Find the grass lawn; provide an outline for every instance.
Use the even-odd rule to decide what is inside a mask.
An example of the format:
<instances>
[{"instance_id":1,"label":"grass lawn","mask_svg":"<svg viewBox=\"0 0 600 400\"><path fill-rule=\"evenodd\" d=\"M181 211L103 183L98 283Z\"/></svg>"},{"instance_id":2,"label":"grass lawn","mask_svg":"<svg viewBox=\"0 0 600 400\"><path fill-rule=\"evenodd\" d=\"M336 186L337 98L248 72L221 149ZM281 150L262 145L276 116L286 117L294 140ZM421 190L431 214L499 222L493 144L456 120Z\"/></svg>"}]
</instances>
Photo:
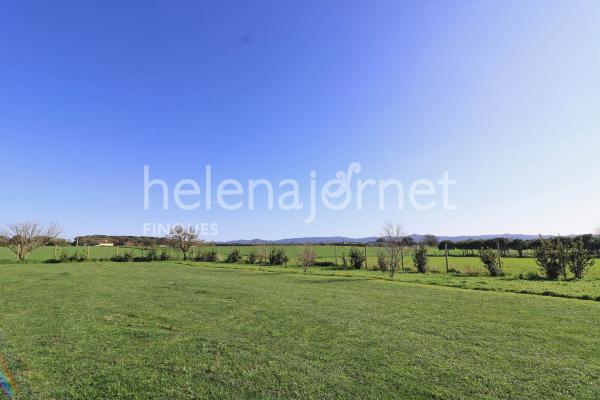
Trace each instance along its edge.
<instances>
[{"instance_id":1,"label":"grass lawn","mask_svg":"<svg viewBox=\"0 0 600 400\"><path fill-rule=\"evenodd\" d=\"M481 267L483 271L476 271L482 275L468 276L452 273L439 273L439 271L424 274L416 273L414 270L399 272L394 276L393 281L399 282L454 287L458 288L489 291L500 291L525 294L530 294L600 301L600 278L598 274L600 267L598 261L589 271L585 279L579 280L567 280L551 281L544 279L535 280L521 279L518 275L519 268L512 268L505 266L506 276L500 277L492 277ZM310 267L310 273L322 276L333 276L371 279L390 280L389 275L385 272L361 269L362 270L346 270L330 267ZM294 274L303 274L303 268L296 266L264 266L243 264L207 263L181 262L192 266L237 269ZM533 267L528 270L537 271Z\"/></svg>"},{"instance_id":2,"label":"grass lawn","mask_svg":"<svg viewBox=\"0 0 600 400\"><path fill-rule=\"evenodd\" d=\"M338 262L341 262L341 257L344 252L347 255L352 246L315 245L318 260L323 261L335 261L337 255ZM234 249L239 250L242 255L246 256L252 251L259 251L261 246L246 246L242 245L230 246L216 246L208 245L212 248L217 248L219 253L223 258ZM115 255L117 251L116 247L89 246L90 258L94 259L105 258L109 258ZM35 250L29 255L28 259L42 261L53 258L55 250L53 246L45 246ZM296 260L303 250L304 246L300 245L287 245L281 247L292 260ZM86 254L88 250L87 246L59 246L57 249L57 254L65 253L71 255L77 251ZM8 249L4 247L0 247L0 260L15 260L15 255ZM367 249L367 256L375 262L378 253L381 249L377 247L368 246ZM131 247L120 247L120 252L128 251L137 256L141 256L143 252L141 248ZM157 251L167 250L173 258L181 257L181 253L174 249L167 249L163 247L156 247ZM442 251L432 247L429 250L429 254L439 256L443 255ZM460 256L462 252L454 250L449 253L453 256ZM267 248L277 248L277 245L272 245ZM198 246L195 250L201 249Z\"/></svg>"},{"instance_id":3,"label":"grass lawn","mask_svg":"<svg viewBox=\"0 0 600 400\"><path fill-rule=\"evenodd\" d=\"M73 255L77 252L82 255L87 255L89 250L89 258L96 261L107 260L119 253L129 252L135 256L142 256L146 251L140 248L128 247L104 247L86 246L63 246L56 249L57 258L62 254ZM467 274L485 273L485 270L479 258L475 256L461 256L461 252L455 251L449 259L449 267ZM514 257L503 258L504 269L506 273L513 274L535 272L539 270L533 258L529 257L520 258ZM343 252L347 255L350 250L351 246L335 246L320 245L315 247L317 261L341 264L341 259ZM259 252L261 247L253 246L215 246L222 261L232 250L238 249L245 260L251 251ZM55 254L54 247L46 246L33 251L27 258L30 262L39 262L53 259ZM439 271L445 271L445 259L440 251L435 248L429 248L430 262L431 269ZM303 250L303 246L296 245L280 246L290 259L289 265L299 265L298 258ZM15 263L15 255L7 247L0 247L0 263ZM368 265L373 268L377 263L377 255L381 248L373 247L367 247ZM160 254L164 249L175 260L182 260L182 254L174 248L155 247L156 251ZM411 250L406 249L404 260L406 266L412 266ZM592 270L600 277L600 260L597 261L598 268ZM194 252L200 249L195 247Z\"/></svg>"},{"instance_id":4,"label":"grass lawn","mask_svg":"<svg viewBox=\"0 0 600 400\"><path fill-rule=\"evenodd\" d=\"M20 388L18 398L57 399L179 399L302 398L325 399L351 398L498 399L530 398L549 399L597 399L600 367L600 302L490 291L469 290L407 282L409 274L402 274L396 282L359 276L288 273L287 268L276 272L204 265L186 265L171 263L85 263L46 265L42 264L0 265L0 351L6 356ZM541 282L522 281L532 287Z\"/></svg>"}]
</instances>

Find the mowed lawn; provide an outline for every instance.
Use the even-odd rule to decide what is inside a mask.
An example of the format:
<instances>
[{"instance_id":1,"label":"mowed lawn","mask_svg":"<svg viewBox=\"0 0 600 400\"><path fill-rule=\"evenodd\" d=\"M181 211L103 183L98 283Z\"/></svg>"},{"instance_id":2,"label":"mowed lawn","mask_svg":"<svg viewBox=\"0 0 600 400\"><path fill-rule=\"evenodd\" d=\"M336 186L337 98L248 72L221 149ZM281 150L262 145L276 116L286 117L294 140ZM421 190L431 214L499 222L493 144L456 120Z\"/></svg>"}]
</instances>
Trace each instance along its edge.
<instances>
[{"instance_id":1,"label":"mowed lawn","mask_svg":"<svg viewBox=\"0 0 600 400\"><path fill-rule=\"evenodd\" d=\"M0 350L9 362L19 386L19 398L56 399L236 399L247 398L316 399L363 398L484 399L599 399L600 371L600 302L434 286L374 279L181 265L173 263L85 263L81 264L55 264L0 265Z\"/></svg>"}]
</instances>

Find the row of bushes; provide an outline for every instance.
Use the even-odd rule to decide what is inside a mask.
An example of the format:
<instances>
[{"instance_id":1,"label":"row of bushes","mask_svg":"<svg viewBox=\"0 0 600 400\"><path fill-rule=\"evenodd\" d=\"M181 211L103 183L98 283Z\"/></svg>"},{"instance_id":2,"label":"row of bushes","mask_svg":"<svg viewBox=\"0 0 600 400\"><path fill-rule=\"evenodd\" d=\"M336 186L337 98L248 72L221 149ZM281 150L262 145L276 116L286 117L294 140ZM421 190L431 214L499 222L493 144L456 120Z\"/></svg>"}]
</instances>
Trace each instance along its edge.
<instances>
[{"instance_id":1,"label":"row of bushes","mask_svg":"<svg viewBox=\"0 0 600 400\"><path fill-rule=\"evenodd\" d=\"M539 245L534 249L536 262L547 279L554 280L567 277L568 271L577 279L582 279L594 262L594 258L583 238L577 238L566 241L561 238L541 239ZM252 248L245 260L239 249L235 248L225 258L225 263L242 263L277 266L286 264L289 260L284 250L279 248L262 248L258 251ZM115 262L134 262L167 261L171 259L170 255L165 248L159 253L154 249L150 249L142 256L135 256L130 250L109 259ZM494 277L503 276L501 256L497 249L487 247L479 250L479 257L489 274ZM341 259L343 269L361 269L366 261L363 248L352 247L347 254L343 252ZM424 273L428 270L428 260L427 247L420 245L413 247L412 260L417 272ZM199 249L191 258L195 261L202 262L220 262L218 251L214 248ZM77 251L70 255L63 253L55 260L49 260L46 262L78 262L89 261L86 253ZM307 253L311 256L302 255L299 260L305 268L311 265L334 266L332 262L317 263L314 251ZM390 268L387 254L382 250L378 255L375 269L385 272Z\"/></svg>"},{"instance_id":2,"label":"row of bushes","mask_svg":"<svg viewBox=\"0 0 600 400\"><path fill-rule=\"evenodd\" d=\"M49 259L44 262L49 263L68 263L75 262L98 261L129 262L139 262L162 261L167 261L171 259L170 255L168 254L167 250L163 250L159 255L155 249L151 249L141 256L135 256L133 252L129 251L125 251L121 254L112 257L107 259L103 258L89 258L86 252L81 252L77 251L73 254L61 253L56 259Z\"/></svg>"},{"instance_id":3,"label":"row of bushes","mask_svg":"<svg viewBox=\"0 0 600 400\"><path fill-rule=\"evenodd\" d=\"M283 249L271 249L268 253L260 254L254 250L249 253L246 260L250 264L254 264L258 263L264 265L282 265L290 261ZM165 249L160 254L156 253L154 249L150 249L144 256L138 257L134 257L131 252L125 252L118 256L112 257L111 260L116 262L141 261L167 261L171 258ZM202 262L220 262L220 257L216 248L209 248L205 249L200 249L189 258L193 261ZM225 258L225 263L239 263L244 261L239 249L234 248Z\"/></svg>"},{"instance_id":4,"label":"row of bushes","mask_svg":"<svg viewBox=\"0 0 600 400\"><path fill-rule=\"evenodd\" d=\"M576 279L582 279L585 275L588 269L595 263L592 255L588 249L584 240L580 239L565 242L559 238L544 240L541 245L535 251L536 262L544 272L549 280L558 280L560 277L567 278L567 270L571 272Z\"/></svg>"},{"instance_id":5,"label":"row of bushes","mask_svg":"<svg viewBox=\"0 0 600 400\"><path fill-rule=\"evenodd\" d=\"M537 264L546 278L552 280L562 278L567 279L567 270L577 279L582 279L588 270L594 263L594 257L584 237L578 237L567 240L558 237L550 239L540 239L539 244L534 248L534 252ZM496 249L486 247L479 250L479 257L491 277L496 277L504 275L502 269L501 252ZM412 261L418 273L425 273L428 269L428 262L427 247L418 244L412 252ZM350 264L355 268L360 268L364 259L363 253L353 248L350 252ZM377 268L382 271L388 271L389 263L387 255L383 251L378 254ZM344 266L346 266L346 261L343 257Z\"/></svg>"},{"instance_id":6,"label":"row of bushes","mask_svg":"<svg viewBox=\"0 0 600 400\"><path fill-rule=\"evenodd\" d=\"M249 264L272 265L276 266L285 264L290 260L283 249L271 249L267 252L266 248L259 252L253 249L252 249L247 256L246 261ZM238 248L234 248L226 257L225 262L230 263L239 263L243 261L243 258ZM203 259L198 261L204 261Z\"/></svg>"},{"instance_id":7,"label":"row of bushes","mask_svg":"<svg viewBox=\"0 0 600 400\"><path fill-rule=\"evenodd\" d=\"M567 271L571 272L576 279L583 279L587 271L594 263L594 258L583 237L574 238L566 241L559 237L555 238L540 240L539 244L534 250L536 262L547 279L554 280L561 278L567 279ZM487 269L491 276L498 276L502 275L502 268L500 256L497 251L489 248L480 249L480 258Z\"/></svg>"},{"instance_id":8,"label":"row of bushes","mask_svg":"<svg viewBox=\"0 0 600 400\"><path fill-rule=\"evenodd\" d=\"M349 251L347 258L345 253L342 254L342 267L345 269L361 269L365 261L365 255L363 249L352 247ZM414 247L412 256L413 262L418 272L423 273L427 272L428 268L428 262L427 247L423 245L418 245ZM377 263L374 269L386 272L390 267L390 262L386 253L382 249L377 256Z\"/></svg>"},{"instance_id":9,"label":"row of bushes","mask_svg":"<svg viewBox=\"0 0 600 400\"><path fill-rule=\"evenodd\" d=\"M509 249L515 252L522 258L525 251L529 250L534 252L538 249L549 239L539 238L530 240L499 238L474 240L472 239L456 242L445 240L438 243L438 250L445 250L446 246L450 250L462 250L463 256L474 255L479 251L492 248L500 250L501 256L506 257L509 253ZM571 237L556 237L551 240L560 240L564 246L569 246L576 242L582 243L588 252L600 256L600 237L595 237L590 234Z\"/></svg>"},{"instance_id":10,"label":"row of bushes","mask_svg":"<svg viewBox=\"0 0 600 400\"><path fill-rule=\"evenodd\" d=\"M122 254L111 257L110 261L117 262L140 262L163 261L167 261L171 259L170 255L164 248L159 254L154 248L150 248L144 255L140 256L136 256L130 251L124 251Z\"/></svg>"},{"instance_id":11,"label":"row of bushes","mask_svg":"<svg viewBox=\"0 0 600 400\"><path fill-rule=\"evenodd\" d=\"M165 248L159 254L155 249L151 249L141 256L135 256L133 252L129 251L125 251L108 259L104 259L100 258L92 259L88 257L86 252L81 252L77 251L73 254L62 253L55 259L49 259L45 263L63 263L93 261L134 262L168 261L173 259ZM271 249L261 253L253 250L247 255L246 262L250 264L273 265L284 265L290 260L283 249ZM190 257L191 260L199 262L220 262L220 257L216 248L200 249ZM234 248L225 258L225 263L239 263L244 261L239 249ZM332 263L321 263L324 264L334 264Z\"/></svg>"}]
</instances>

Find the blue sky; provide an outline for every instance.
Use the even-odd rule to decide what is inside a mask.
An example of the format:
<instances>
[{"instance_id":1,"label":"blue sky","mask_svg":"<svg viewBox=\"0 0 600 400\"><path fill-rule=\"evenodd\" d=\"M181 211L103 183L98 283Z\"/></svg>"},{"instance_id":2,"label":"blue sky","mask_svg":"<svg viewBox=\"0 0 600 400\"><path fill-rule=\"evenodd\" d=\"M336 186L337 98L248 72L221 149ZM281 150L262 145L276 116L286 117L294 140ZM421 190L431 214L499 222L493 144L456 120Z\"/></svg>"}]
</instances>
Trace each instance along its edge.
<instances>
[{"instance_id":1,"label":"blue sky","mask_svg":"<svg viewBox=\"0 0 600 400\"><path fill-rule=\"evenodd\" d=\"M400 221L407 232L445 235L496 233L582 233L600 226L600 23L600 3L593 1L404 2L313 1L295 2L255 1L174 2L86 1L5 1L0 4L0 188L0 223L24 220L58 221L67 236L95 233L140 234L144 223L198 222L218 223L219 239L341 235L374 236L386 220ZM366 196L364 210L320 211L314 223L304 224L306 211L285 212L258 206L256 210L161 210L158 193L153 193L150 211L143 208L143 165L150 165L152 177L161 178L172 187L183 177L203 182L204 166L211 164L214 179L298 179L305 194L312 169L325 181L355 161L362 165L361 178L397 178L408 185L418 179L438 180L445 170L457 181L450 193L457 210L377 209L375 195Z\"/></svg>"}]
</instances>

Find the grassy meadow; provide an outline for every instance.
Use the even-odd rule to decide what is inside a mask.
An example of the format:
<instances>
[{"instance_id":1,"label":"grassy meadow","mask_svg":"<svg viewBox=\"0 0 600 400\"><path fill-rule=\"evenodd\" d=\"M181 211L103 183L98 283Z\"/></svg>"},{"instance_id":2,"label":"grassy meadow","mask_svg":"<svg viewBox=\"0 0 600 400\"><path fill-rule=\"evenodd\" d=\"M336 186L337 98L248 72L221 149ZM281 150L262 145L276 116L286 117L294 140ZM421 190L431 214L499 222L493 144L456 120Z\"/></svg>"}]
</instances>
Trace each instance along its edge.
<instances>
[{"instance_id":1,"label":"grassy meadow","mask_svg":"<svg viewBox=\"0 0 600 400\"><path fill-rule=\"evenodd\" d=\"M142 256L146 253L147 249L131 247L106 247L64 246L66 247L43 247L35 250L27 257L27 261L35 263L53 259L55 252L59 257L63 252L71 256L77 252L83 254L89 254L89 259L97 261L105 261L118 254L129 252L136 256ZM448 261L449 269L457 271L464 275L487 275L486 270L477 256L463 256L461 251L452 251ZM532 257L519 258L513 255L503 259L503 271L510 276L524 275L539 272L539 268ZM325 262L341 264L342 253L348 254L351 246L337 246L321 245L315 247L318 262ZM446 272L446 262L442 251L435 248L428 248L430 272ZM222 260L234 249L238 249L245 260L250 251L259 251L259 246L215 246ZM300 245L280 246L284 250L290 259L288 265L298 265L298 258L304 247ZM367 267L372 270L377 264L377 254L382 248L367 246ZM8 249L0 246L0 261L4 263L14 263L15 255ZM174 248L160 247L154 247L157 252L166 251L174 261L182 261L182 254ZM404 256L404 262L406 270L411 270L413 264L411 256L411 250L407 249ZM600 278L600 258L588 274L590 278ZM275 245L267 248L277 248ZM192 251L197 251L201 248L196 248ZM362 251L365 247L359 247Z\"/></svg>"},{"instance_id":2,"label":"grassy meadow","mask_svg":"<svg viewBox=\"0 0 600 400\"><path fill-rule=\"evenodd\" d=\"M268 267L263 271L244 265L177 263L93 263L0 265L0 279L3 285L0 301L0 345L18 383L18 399L217 399L326 399L330 398L501 399L528 398L551 399L596 399L600 370L600 306L598 302L491 291L468 290L411 282L412 273L399 274L395 282L382 278L382 274L368 271L330 271L315 269L304 275L299 268ZM447 275L431 273L423 276L433 279ZM530 286L551 282L521 281Z\"/></svg>"},{"instance_id":3,"label":"grassy meadow","mask_svg":"<svg viewBox=\"0 0 600 400\"><path fill-rule=\"evenodd\" d=\"M71 255L77 252L86 254L89 253L91 259L108 259L120 252L128 251L137 256L142 256L147 249L133 247L112 247L90 246L88 251L88 246L60 246L55 250L58 257L62 252ZM336 258L340 264L343 252L347 254L352 246L315 245L318 261L324 261L335 262ZM252 250L258 251L261 246L246 246L242 245L230 246L215 246L195 247L194 251L207 247L217 249L220 255L224 257L234 249L238 249L244 257ZM35 249L28 257L29 260L36 261L43 261L54 258L55 248L50 246ZM296 260L301 253L304 246L300 245L275 246L265 246L268 248L282 248L291 260ZM15 261L15 255L8 249L4 247L0 247L0 260L7 261ZM368 245L367 250L368 261L376 263L377 255L381 248ZM165 249L174 259L182 258L181 253L174 248L162 247L153 247L158 253ZM428 249L428 254L435 257L444 255L444 252L432 247ZM467 259L476 257L463 257L462 251L458 250L451 250L449 253L451 257L458 257ZM407 250L407 259L409 256L410 250ZM357 247L364 249L361 245Z\"/></svg>"}]
</instances>

